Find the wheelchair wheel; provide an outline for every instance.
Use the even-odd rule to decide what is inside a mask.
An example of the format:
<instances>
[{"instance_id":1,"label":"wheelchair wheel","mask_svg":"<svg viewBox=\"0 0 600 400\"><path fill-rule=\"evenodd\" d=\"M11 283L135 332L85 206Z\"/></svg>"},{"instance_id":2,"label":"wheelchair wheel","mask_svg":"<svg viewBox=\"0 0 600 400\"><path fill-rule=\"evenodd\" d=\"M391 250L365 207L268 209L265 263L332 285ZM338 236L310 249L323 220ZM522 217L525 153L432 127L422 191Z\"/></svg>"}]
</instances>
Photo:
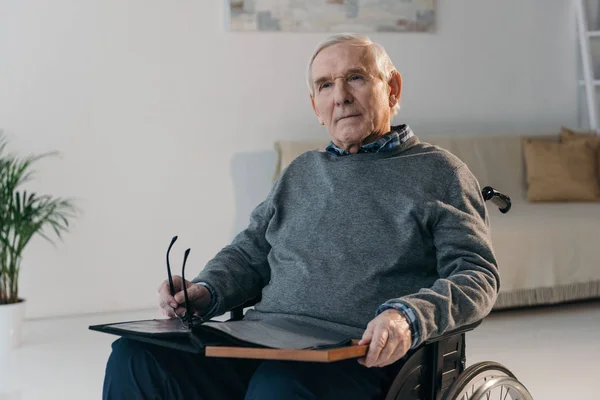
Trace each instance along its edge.
<instances>
[{"instance_id":1,"label":"wheelchair wheel","mask_svg":"<svg viewBox=\"0 0 600 400\"><path fill-rule=\"evenodd\" d=\"M505 366L495 362L487 361L472 365L461 373L456 380L443 396L442 400L532 400L532 397L527 390Z\"/></svg>"}]
</instances>

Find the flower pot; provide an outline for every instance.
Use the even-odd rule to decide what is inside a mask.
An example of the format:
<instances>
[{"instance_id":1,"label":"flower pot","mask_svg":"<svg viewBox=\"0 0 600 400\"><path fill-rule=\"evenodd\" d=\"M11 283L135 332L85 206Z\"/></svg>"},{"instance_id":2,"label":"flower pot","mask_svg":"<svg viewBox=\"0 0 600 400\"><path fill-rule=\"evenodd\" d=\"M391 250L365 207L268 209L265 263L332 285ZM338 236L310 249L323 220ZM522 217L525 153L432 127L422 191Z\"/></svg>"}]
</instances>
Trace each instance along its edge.
<instances>
[{"instance_id":1,"label":"flower pot","mask_svg":"<svg viewBox=\"0 0 600 400\"><path fill-rule=\"evenodd\" d=\"M10 350L19 346L21 341L22 328L25 311L25 301L19 298L19 302L11 304L0 304L0 355L9 351Z\"/></svg>"}]
</instances>

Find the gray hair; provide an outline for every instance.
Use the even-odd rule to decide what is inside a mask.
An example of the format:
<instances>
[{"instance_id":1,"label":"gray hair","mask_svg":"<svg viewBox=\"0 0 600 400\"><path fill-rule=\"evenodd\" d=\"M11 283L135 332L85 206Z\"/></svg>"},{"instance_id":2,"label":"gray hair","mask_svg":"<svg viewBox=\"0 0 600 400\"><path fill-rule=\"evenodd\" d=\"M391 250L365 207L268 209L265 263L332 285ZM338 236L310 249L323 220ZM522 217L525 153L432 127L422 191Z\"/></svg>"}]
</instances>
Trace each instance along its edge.
<instances>
[{"instance_id":1,"label":"gray hair","mask_svg":"<svg viewBox=\"0 0 600 400\"><path fill-rule=\"evenodd\" d=\"M314 89L312 79L312 66L315 58L323 49L340 43L351 42L357 46L364 46L368 48L375 60L379 74L379 78L388 83L393 73L396 69L389 56L383 46L372 41L368 36L350 33L334 34L318 44L309 62L307 74L307 84L311 94L314 95ZM393 108L391 112L392 116L396 115L400 108L399 101Z\"/></svg>"}]
</instances>

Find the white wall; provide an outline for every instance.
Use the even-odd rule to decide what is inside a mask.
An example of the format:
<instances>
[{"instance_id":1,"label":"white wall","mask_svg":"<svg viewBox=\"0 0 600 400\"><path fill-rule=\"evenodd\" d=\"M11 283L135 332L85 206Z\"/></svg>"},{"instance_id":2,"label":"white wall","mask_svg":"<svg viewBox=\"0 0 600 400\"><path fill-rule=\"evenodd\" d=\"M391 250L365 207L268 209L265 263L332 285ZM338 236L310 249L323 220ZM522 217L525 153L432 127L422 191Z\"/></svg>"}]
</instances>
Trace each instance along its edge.
<instances>
[{"instance_id":1,"label":"white wall","mask_svg":"<svg viewBox=\"0 0 600 400\"><path fill-rule=\"evenodd\" d=\"M13 149L22 152L62 151L63 159L44 161L34 187L41 192L77 197L84 212L69 235L56 248L38 239L25 251L20 294L28 300L28 318L155 306L156 288L165 277L164 253L172 235L180 235L173 259L178 271L184 248L192 247L188 273L193 276L243 225L252 207L265 195L274 169L273 142L282 139L323 138L326 134L312 114L304 84L305 64L316 43L326 34L234 33L224 32L224 4L215 0L96 0L3 0L0 4L0 126L9 135ZM563 0L448 0L439 2L439 22L436 34L379 34L371 36L387 48L405 80L402 108L396 122L408 122L419 135L468 133L473 134L557 131L562 124L575 125L577 117L575 18L570 2Z\"/></svg>"}]
</instances>

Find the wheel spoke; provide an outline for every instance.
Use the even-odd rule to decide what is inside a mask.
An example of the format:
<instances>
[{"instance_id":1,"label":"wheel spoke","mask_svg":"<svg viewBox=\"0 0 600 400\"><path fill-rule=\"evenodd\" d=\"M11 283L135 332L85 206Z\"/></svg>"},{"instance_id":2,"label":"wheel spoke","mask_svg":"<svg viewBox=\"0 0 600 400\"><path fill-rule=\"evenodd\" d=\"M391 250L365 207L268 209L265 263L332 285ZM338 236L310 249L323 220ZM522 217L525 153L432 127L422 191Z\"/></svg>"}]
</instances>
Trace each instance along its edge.
<instances>
[{"instance_id":1,"label":"wheel spoke","mask_svg":"<svg viewBox=\"0 0 600 400\"><path fill-rule=\"evenodd\" d=\"M516 379L512 373L500 364L491 362L483 362L470 367L465 370L446 395L447 399L460 400L490 400L494 399L503 400L520 400L525 399L532 400L527 390Z\"/></svg>"}]
</instances>

